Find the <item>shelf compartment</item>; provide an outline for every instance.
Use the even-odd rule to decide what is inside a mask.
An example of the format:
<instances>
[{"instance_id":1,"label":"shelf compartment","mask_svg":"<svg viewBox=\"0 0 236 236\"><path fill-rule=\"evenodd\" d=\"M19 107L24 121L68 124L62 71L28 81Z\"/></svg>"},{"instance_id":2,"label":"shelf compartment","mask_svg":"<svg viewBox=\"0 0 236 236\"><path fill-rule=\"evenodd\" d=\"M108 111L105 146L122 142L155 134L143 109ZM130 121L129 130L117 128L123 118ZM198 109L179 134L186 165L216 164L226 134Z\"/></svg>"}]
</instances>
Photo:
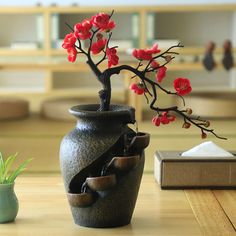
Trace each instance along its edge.
<instances>
[{"instance_id":1,"label":"shelf compartment","mask_svg":"<svg viewBox=\"0 0 236 236\"><path fill-rule=\"evenodd\" d=\"M30 48L34 47L34 50L41 48L43 48L44 44L44 27L43 29L44 18L43 14L31 14L19 15L18 13L10 14L11 15L5 14L0 14L0 27L5 29L5 25L7 21L7 28L12 30L7 30L1 35L0 44L1 47L6 47L10 49L11 47L16 47L19 49L14 49L14 51L21 50L25 51L27 47Z\"/></svg>"},{"instance_id":2,"label":"shelf compartment","mask_svg":"<svg viewBox=\"0 0 236 236\"><path fill-rule=\"evenodd\" d=\"M0 94L11 94L32 93L40 93L44 92L45 88L44 73L42 72L37 71L32 72L26 71L16 71L12 72L2 71L0 73L1 78L0 83Z\"/></svg>"},{"instance_id":3,"label":"shelf compartment","mask_svg":"<svg viewBox=\"0 0 236 236\"><path fill-rule=\"evenodd\" d=\"M137 47L139 42L139 31L138 24L133 25L135 19L139 24L139 13L118 13L113 16L113 20L120 23L116 25L116 29L113 33L112 39L110 43L112 46L117 43L114 41L122 41L121 46L123 43L122 52L131 47ZM51 47L55 49L60 49L63 40L66 34L70 31L65 23L65 22L69 22L72 28L76 23L80 22L84 19L93 17L92 11L87 12L77 13L72 12L70 13L53 13L51 16L51 36L50 34L51 40ZM89 40L82 41L87 48ZM93 13L97 13L97 8Z\"/></svg>"},{"instance_id":4,"label":"shelf compartment","mask_svg":"<svg viewBox=\"0 0 236 236\"><path fill-rule=\"evenodd\" d=\"M45 50L41 49L14 49L6 47L0 47L0 56L42 56L46 54Z\"/></svg>"},{"instance_id":5,"label":"shelf compartment","mask_svg":"<svg viewBox=\"0 0 236 236\"><path fill-rule=\"evenodd\" d=\"M54 72L52 76L52 88L50 92L51 93L55 95L65 96L72 95L79 97L98 97L98 93L102 88L102 86L93 73L91 71L89 72L72 72L68 73L64 72ZM112 96L120 99L121 100L125 100L126 91L125 90L124 80L122 76L123 75L117 75L111 79L112 87Z\"/></svg>"},{"instance_id":6,"label":"shelf compartment","mask_svg":"<svg viewBox=\"0 0 236 236\"><path fill-rule=\"evenodd\" d=\"M147 20L153 23L146 26L147 43L151 41L160 39L165 40L177 40L181 42L186 48L190 47L189 48L189 53L199 53L199 48L201 54L204 49L206 45L210 40L215 41L217 47L220 48L223 46L223 42L227 39L232 39L232 31L234 27L233 21L234 13L230 11L226 12L227 11L215 12L184 12L180 14L179 12L156 12L151 10L147 15ZM176 27L173 28L173 22L175 23ZM219 28L222 31L219 35ZM188 51L183 49L182 51Z\"/></svg>"}]
</instances>

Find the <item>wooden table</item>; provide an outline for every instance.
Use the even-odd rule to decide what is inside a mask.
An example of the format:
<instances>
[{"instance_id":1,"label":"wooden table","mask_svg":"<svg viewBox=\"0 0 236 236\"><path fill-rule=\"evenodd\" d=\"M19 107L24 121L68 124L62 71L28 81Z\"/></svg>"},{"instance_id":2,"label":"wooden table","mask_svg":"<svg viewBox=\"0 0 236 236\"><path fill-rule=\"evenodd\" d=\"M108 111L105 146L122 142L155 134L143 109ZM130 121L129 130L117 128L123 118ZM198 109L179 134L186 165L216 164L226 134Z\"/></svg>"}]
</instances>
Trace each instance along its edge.
<instances>
[{"instance_id":1,"label":"wooden table","mask_svg":"<svg viewBox=\"0 0 236 236\"><path fill-rule=\"evenodd\" d=\"M206 190L161 190L155 181L152 174L144 174L138 199L131 224L123 227L108 229L94 229L77 226L73 222L67 202L61 177L59 175L37 176L29 176L19 177L16 184L16 191L20 204L20 209L16 221L12 223L0 225L0 236L71 236L75 235L98 236L132 235L136 236L177 235L185 236L202 235L236 235L236 190L220 190L216 191Z\"/></svg>"}]
</instances>

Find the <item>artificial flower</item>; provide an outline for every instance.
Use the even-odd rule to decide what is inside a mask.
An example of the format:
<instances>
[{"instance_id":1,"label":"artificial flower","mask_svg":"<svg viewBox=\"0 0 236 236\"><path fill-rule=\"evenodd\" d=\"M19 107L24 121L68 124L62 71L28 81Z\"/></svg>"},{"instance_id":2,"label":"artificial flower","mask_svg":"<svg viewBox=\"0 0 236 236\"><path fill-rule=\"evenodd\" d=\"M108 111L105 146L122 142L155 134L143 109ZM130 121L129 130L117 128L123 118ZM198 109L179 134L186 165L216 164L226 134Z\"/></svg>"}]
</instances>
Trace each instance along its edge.
<instances>
[{"instance_id":1,"label":"artificial flower","mask_svg":"<svg viewBox=\"0 0 236 236\"><path fill-rule=\"evenodd\" d=\"M189 94L192 90L189 79L185 78L178 78L174 80L174 87L178 95L184 96L185 95Z\"/></svg>"},{"instance_id":2,"label":"artificial flower","mask_svg":"<svg viewBox=\"0 0 236 236\"><path fill-rule=\"evenodd\" d=\"M158 82L162 82L163 78L167 75L166 74L167 67L163 66L159 68L156 74L156 79Z\"/></svg>"},{"instance_id":3,"label":"artificial flower","mask_svg":"<svg viewBox=\"0 0 236 236\"><path fill-rule=\"evenodd\" d=\"M158 44L155 44L151 47L153 48L147 49L146 48L147 53L154 54L156 54L162 51L159 49L158 48Z\"/></svg>"},{"instance_id":4,"label":"artificial flower","mask_svg":"<svg viewBox=\"0 0 236 236\"><path fill-rule=\"evenodd\" d=\"M75 47L76 39L76 38L73 33L69 33L71 34L67 34L64 39L62 46L64 49L69 49L67 48Z\"/></svg>"},{"instance_id":5,"label":"artificial flower","mask_svg":"<svg viewBox=\"0 0 236 236\"><path fill-rule=\"evenodd\" d=\"M90 30L92 26L91 22L90 21L86 19L87 20L85 20L81 23L77 23L74 27L74 35L77 39L78 38L82 40L85 40L91 37L92 33L91 34Z\"/></svg>"},{"instance_id":6,"label":"artificial flower","mask_svg":"<svg viewBox=\"0 0 236 236\"><path fill-rule=\"evenodd\" d=\"M135 93L139 95L141 95L145 93L145 88L143 84L141 83L134 83L130 85L130 89Z\"/></svg>"},{"instance_id":7,"label":"artificial flower","mask_svg":"<svg viewBox=\"0 0 236 236\"><path fill-rule=\"evenodd\" d=\"M153 54L159 53L161 51L158 48L157 44L154 44L152 48L148 49L134 49L132 53L133 56L139 60L152 60L153 56Z\"/></svg>"},{"instance_id":8,"label":"artificial flower","mask_svg":"<svg viewBox=\"0 0 236 236\"><path fill-rule=\"evenodd\" d=\"M72 47L67 49L68 55L68 61L72 62L76 62L75 61L77 57L77 51L75 47Z\"/></svg>"},{"instance_id":9,"label":"artificial flower","mask_svg":"<svg viewBox=\"0 0 236 236\"><path fill-rule=\"evenodd\" d=\"M160 124L169 124L171 122L175 121L176 117L173 115L171 115L167 112L162 112L161 114L156 116L152 119L152 123L156 126L160 126Z\"/></svg>"},{"instance_id":10,"label":"artificial flower","mask_svg":"<svg viewBox=\"0 0 236 236\"><path fill-rule=\"evenodd\" d=\"M119 57L117 55L117 50L114 48L108 48L106 49L106 53L108 60L108 68L110 68L113 64L114 66L117 65L119 62Z\"/></svg>"},{"instance_id":11,"label":"artificial flower","mask_svg":"<svg viewBox=\"0 0 236 236\"><path fill-rule=\"evenodd\" d=\"M156 126L160 126L160 122L161 124L159 116L155 116L154 118L153 116L152 123Z\"/></svg>"},{"instance_id":12,"label":"artificial flower","mask_svg":"<svg viewBox=\"0 0 236 236\"><path fill-rule=\"evenodd\" d=\"M97 40L97 42L94 42L91 46L91 51L93 54L97 54L101 52L105 47L107 42L107 39L101 39Z\"/></svg>"},{"instance_id":13,"label":"artificial flower","mask_svg":"<svg viewBox=\"0 0 236 236\"><path fill-rule=\"evenodd\" d=\"M134 49L132 53L133 56L139 60L152 60L152 54L147 52L146 50L142 49Z\"/></svg>"},{"instance_id":14,"label":"artificial flower","mask_svg":"<svg viewBox=\"0 0 236 236\"><path fill-rule=\"evenodd\" d=\"M150 66L154 69L157 69L160 65L157 61L153 60L152 60L150 65L152 65Z\"/></svg>"},{"instance_id":15,"label":"artificial flower","mask_svg":"<svg viewBox=\"0 0 236 236\"><path fill-rule=\"evenodd\" d=\"M102 31L109 31L115 27L115 23L114 21L110 21L110 15L104 13L100 13L92 17L91 22L93 26L101 30Z\"/></svg>"}]
</instances>

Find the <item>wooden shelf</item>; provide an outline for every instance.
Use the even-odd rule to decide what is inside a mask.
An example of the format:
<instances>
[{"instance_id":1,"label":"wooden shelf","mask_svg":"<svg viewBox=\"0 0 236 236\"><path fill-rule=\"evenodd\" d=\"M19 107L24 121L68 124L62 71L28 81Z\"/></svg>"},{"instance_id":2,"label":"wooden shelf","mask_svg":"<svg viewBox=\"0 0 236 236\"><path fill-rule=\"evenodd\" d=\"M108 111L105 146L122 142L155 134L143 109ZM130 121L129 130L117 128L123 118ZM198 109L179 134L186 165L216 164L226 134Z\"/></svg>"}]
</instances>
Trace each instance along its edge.
<instances>
[{"instance_id":1,"label":"wooden shelf","mask_svg":"<svg viewBox=\"0 0 236 236\"><path fill-rule=\"evenodd\" d=\"M173 50L180 53L180 55L187 55L185 54L194 55L198 55L196 56L204 55L206 50L206 48L205 47L197 46L186 46L183 48L177 48ZM215 48L214 53L215 54L223 54L224 52L223 48L221 48L217 47L219 48ZM233 52L236 53L236 48L233 48ZM166 49L162 49L163 52Z\"/></svg>"},{"instance_id":2,"label":"wooden shelf","mask_svg":"<svg viewBox=\"0 0 236 236\"><path fill-rule=\"evenodd\" d=\"M133 12L131 13L139 12L144 10L144 8L140 6L115 6L117 7L111 6L102 6L96 7L87 6L89 7L83 6L82 7L76 6L70 6L66 7L57 6L53 7L49 7L48 9L48 12L53 13L69 13L73 14L80 13L97 13L98 11L101 12L106 12L108 13L113 11L111 10L115 10L116 13L128 13Z\"/></svg>"},{"instance_id":3,"label":"wooden shelf","mask_svg":"<svg viewBox=\"0 0 236 236\"><path fill-rule=\"evenodd\" d=\"M236 4L183 4L175 5L171 4L172 5L149 6L142 8L146 11L153 12L210 12L214 11L218 12L225 11L235 11L236 9Z\"/></svg>"},{"instance_id":4,"label":"wooden shelf","mask_svg":"<svg viewBox=\"0 0 236 236\"><path fill-rule=\"evenodd\" d=\"M106 6L102 7L94 6L40 6L30 7L0 7L0 14L4 15L9 14L23 14L40 15L41 19L36 19L36 23L41 22L42 32L40 42L45 46L41 49L30 50L22 49L0 48L0 71L32 71L44 73L43 82L43 88L13 88L0 88L0 95L26 95L30 97L34 95L51 96L63 96L67 97L79 95L83 97L90 96L97 96L97 88L81 88L75 89L59 88L57 89L53 88L53 77L58 73L83 72L80 74L87 73L92 73L85 61L85 58L79 55L76 63L71 63L67 61L66 51L59 48L53 48L53 41L52 18L56 13L62 16L66 14L90 14L99 12L111 12L115 6ZM216 12L213 17L218 17L217 12L231 13L232 18L236 11L236 4L198 4L194 5L190 4L184 5L164 5L142 6L121 6L115 7L115 11L121 18L123 14L130 14L137 13L139 17L139 31L138 42L140 48L147 48L147 34L146 30L148 13L167 13L198 12ZM198 46L193 46L189 45L182 48L172 50L180 53L179 62L177 58L167 66L169 71L204 71L205 69L201 61L206 49L205 48L206 45ZM229 87L219 88L212 87L194 88L193 92L217 92L221 93L225 92L234 93L236 92L235 84L236 80L232 80L231 83L233 88ZM120 64L128 64L136 66L138 62L134 58L118 48L118 52L120 59ZM113 93L117 97L123 97L127 95L126 89L130 81L128 78L128 73L124 73L125 81L125 88L113 89ZM216 61L220 61L224 52L222 48L218 47L214 51ZM140 106L139 98L136 96L131 99L134 105ZM101 71L107 68L107 62L103 62L100 66ZM215 69L223 70L222 63L218 63ZM198 56L199 62L194 62L195 56ZM142 110L141 107L137 107L139 114ZM236 53L236 47L232 50ZM186 58L185 62L180 61ZM116 37L120 39L120 35ZM63 33L59 32L60 36Z\"/></svg>"},{"instance_id":5,"label":"wooden shelf","mask_svg":"<svg viewBox=\"0 0 236 236\"><path fill-rule=\"evenodd\" d=\"M99 88L86 87L82 87L77 89L71 88L55 88L47 92L53 95L62 96L69 97L67 96L73 97L74 96L81 97L98 97ZM112 96L118 98L124 98L125 94L126 94L124 88L113 88L112 91Z\"/></svg>"},{"instance_id":6,"label":"wooden shelf","mask_svg":"<svg viewBox=\"0 0 236 236\"><path fill-rule=\"evenodd\" d=\"M0 14L32 14L43 13L41 14L45 13L46 10L47 12L47 8L38 6L33 6L25 7L19 6L16 6L12 7L0 7Z\"/></svg>"},{"instance_id":7,"label":"wooden shelf","mask_svg":"<svg viewBox=\"0 0 236 236\"><path fill-rule=\"evenodd\" d=\"M0 58L0 70L48 70L56 72L64 71L67 72L74 72L78 71L85 72L91 71L87 65L83 58L78 59L78 63L69 63L65 57L55 57L57 56L49 57L27 57L22 57L15 58L7 57L9 58L4 57ZM204 66L203 66L201 61L193 63L185 62L181 63L173 61L168 66L168 70L177 71L188 70L192 71L205 70ZM121 63L137 64L137 60L133 59L131 55L124 55L120 57ZM223 64L219 63L215 65L217 69L223 69ZM107 65L104 61L100 68L105 70L107 67ZM233 66L236 67L236 64Z\"/></svg>"},{"instance_id":8,"label":"wooden shelf","mask_svg":"<svg viewBox=\"0 0 236 236\"><path fill-rule=\"evenodd\" d=\"M172 4L161 5L155 4L157 5L143 6L133 6L135 5L117 6L115 8L115 13L121 13L140 12L148 12L146 11L153 12L196 12L201 11L199 12L222 11L236 11L236 4L180 4L176 5ZM94 6L95 7L87 6L48 6L50 7L42 6L30 6L28 7L17 6L13 7L0 7L0 14L26 14L45 13L49 14L50 13L96 13L98 10L108 12L113 10L115 6L98 6L100 7Z\"/></svg>"},{"instance_id":9,"label":"wooden shelf","mask_svg":"<svg viewBox=\"0 0 236 236\"><path fill-rule=\"evenodd\" d=\"M0 88L0 96L10 95L14 94L21 95L32 95L32 96L42 94L54 96L69 97L98 97L98 94L99 88L86 87L76 88L54 88L50 90L45 90L45 88L35 88L33 87L29 88L24 87L18 88L14 87L12 88ZM124 88L113 88L112 98L113 97L122 99L126 96L126 92Z\"/></svg>"},{"instance_id":10,"label":"wooden shelf","mask_svg":"<svg viewBox=\"0 0 236 236\"><path fill-rule=\"evenodd\" d=\"M45 50L41 49L17 49L5 48L1 47L0 50L0 56L41 56L45 55Z\"/></svg>"},{"instance_id":11,"label":"wooden shelf","mask_svg":"<svg viewBox=\"0 0 236 236\"><path fill-rule=\"evenodd\" d=\"M45 93L45 88L41 88L37 87L38 88L30 87L31 88L25 87L20 87L16 88L18 87L6 88L1 88L0 86L0 95L8 95L15 94L13 95L18 94L16 95L22 94L20 95L25 94L41 94Z\"/></svg>"}]
</instances>

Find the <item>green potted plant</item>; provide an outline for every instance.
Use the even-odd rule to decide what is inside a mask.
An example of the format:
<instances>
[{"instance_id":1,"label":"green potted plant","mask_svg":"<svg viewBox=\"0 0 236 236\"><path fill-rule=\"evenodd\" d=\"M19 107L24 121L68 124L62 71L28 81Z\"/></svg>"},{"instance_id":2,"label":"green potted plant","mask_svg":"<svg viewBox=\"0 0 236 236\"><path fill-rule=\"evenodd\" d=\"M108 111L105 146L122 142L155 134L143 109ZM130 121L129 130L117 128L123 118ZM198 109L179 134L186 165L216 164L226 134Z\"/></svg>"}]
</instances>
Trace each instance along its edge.
<instances>
[{"instance_id":1,"label":"green potted plant","mask_svg":"<svg viewBox=\"0 0 236 236\"><path fill-rule=\"evenodd\" d=\"M79 58L84 58L88 66L94 74L96 79L100 82L102 89L98 92L99 104L80 105L72 107L70 111L78 120L76 127L62 139L60 150L60 163L66 191L75 223L80 225L92 227L112 227L124 225L130 222L133 212L138 192L144 165L144 150L149 144L149 134L133 130L126 124L135 123L135 110L130 106L111 104L111 97L112 93L111 82L112 76L124 71L130 71L133 75L131 79L140 80L131 84L130 89L138 95L146 97L150 108L154 115L152 121L155 126L165 125L174 122L177 115L183 119L183 128L188 128L192 125L200 129L202 138L206 137L207 132L219 137L213 130L208 128L209 121L193 116L190 108L181 108L177 106L167 107L161 107L158 103L159 93L180 97L184 101L184 96L189 94L192 90L190 80L186 78L176 78L173 82L173 92L163 88L162 82L167 72L167 64L171 62L178 53L173 50L183 47L180 43L163 51L159 49L157 44L147 49L134 49L132 54L138 65L123 64L119 65L118 46L111 47L112 31L115 27L115 23L112 19L113 11L111 14L99 13L74 25L74 27L67 25L71 31L65 38L62 47L68 52L68 61L73 63ZM155 79L150 78L151 73L155 75ZM106 69L102 69L101 64L105 65Z\"/></svg>"},{"instance_id":2,"label":"green potted plant","mask_svg":"<svg viewBox=\"0 0 236 236\"><path fill-rule=\"evenodd\" d=\"M12 169L12 165L17 157L17 153L13 155L11 155L4 161L1 151L0 154L0 223L3 223L10 222L14 221L17 215L19 206L18 201L18 200L14 191L15 180L25 169L28 164L32 159L28 159L26 160L15 169L11 170Z\"/></svg>"}]
</instances>

